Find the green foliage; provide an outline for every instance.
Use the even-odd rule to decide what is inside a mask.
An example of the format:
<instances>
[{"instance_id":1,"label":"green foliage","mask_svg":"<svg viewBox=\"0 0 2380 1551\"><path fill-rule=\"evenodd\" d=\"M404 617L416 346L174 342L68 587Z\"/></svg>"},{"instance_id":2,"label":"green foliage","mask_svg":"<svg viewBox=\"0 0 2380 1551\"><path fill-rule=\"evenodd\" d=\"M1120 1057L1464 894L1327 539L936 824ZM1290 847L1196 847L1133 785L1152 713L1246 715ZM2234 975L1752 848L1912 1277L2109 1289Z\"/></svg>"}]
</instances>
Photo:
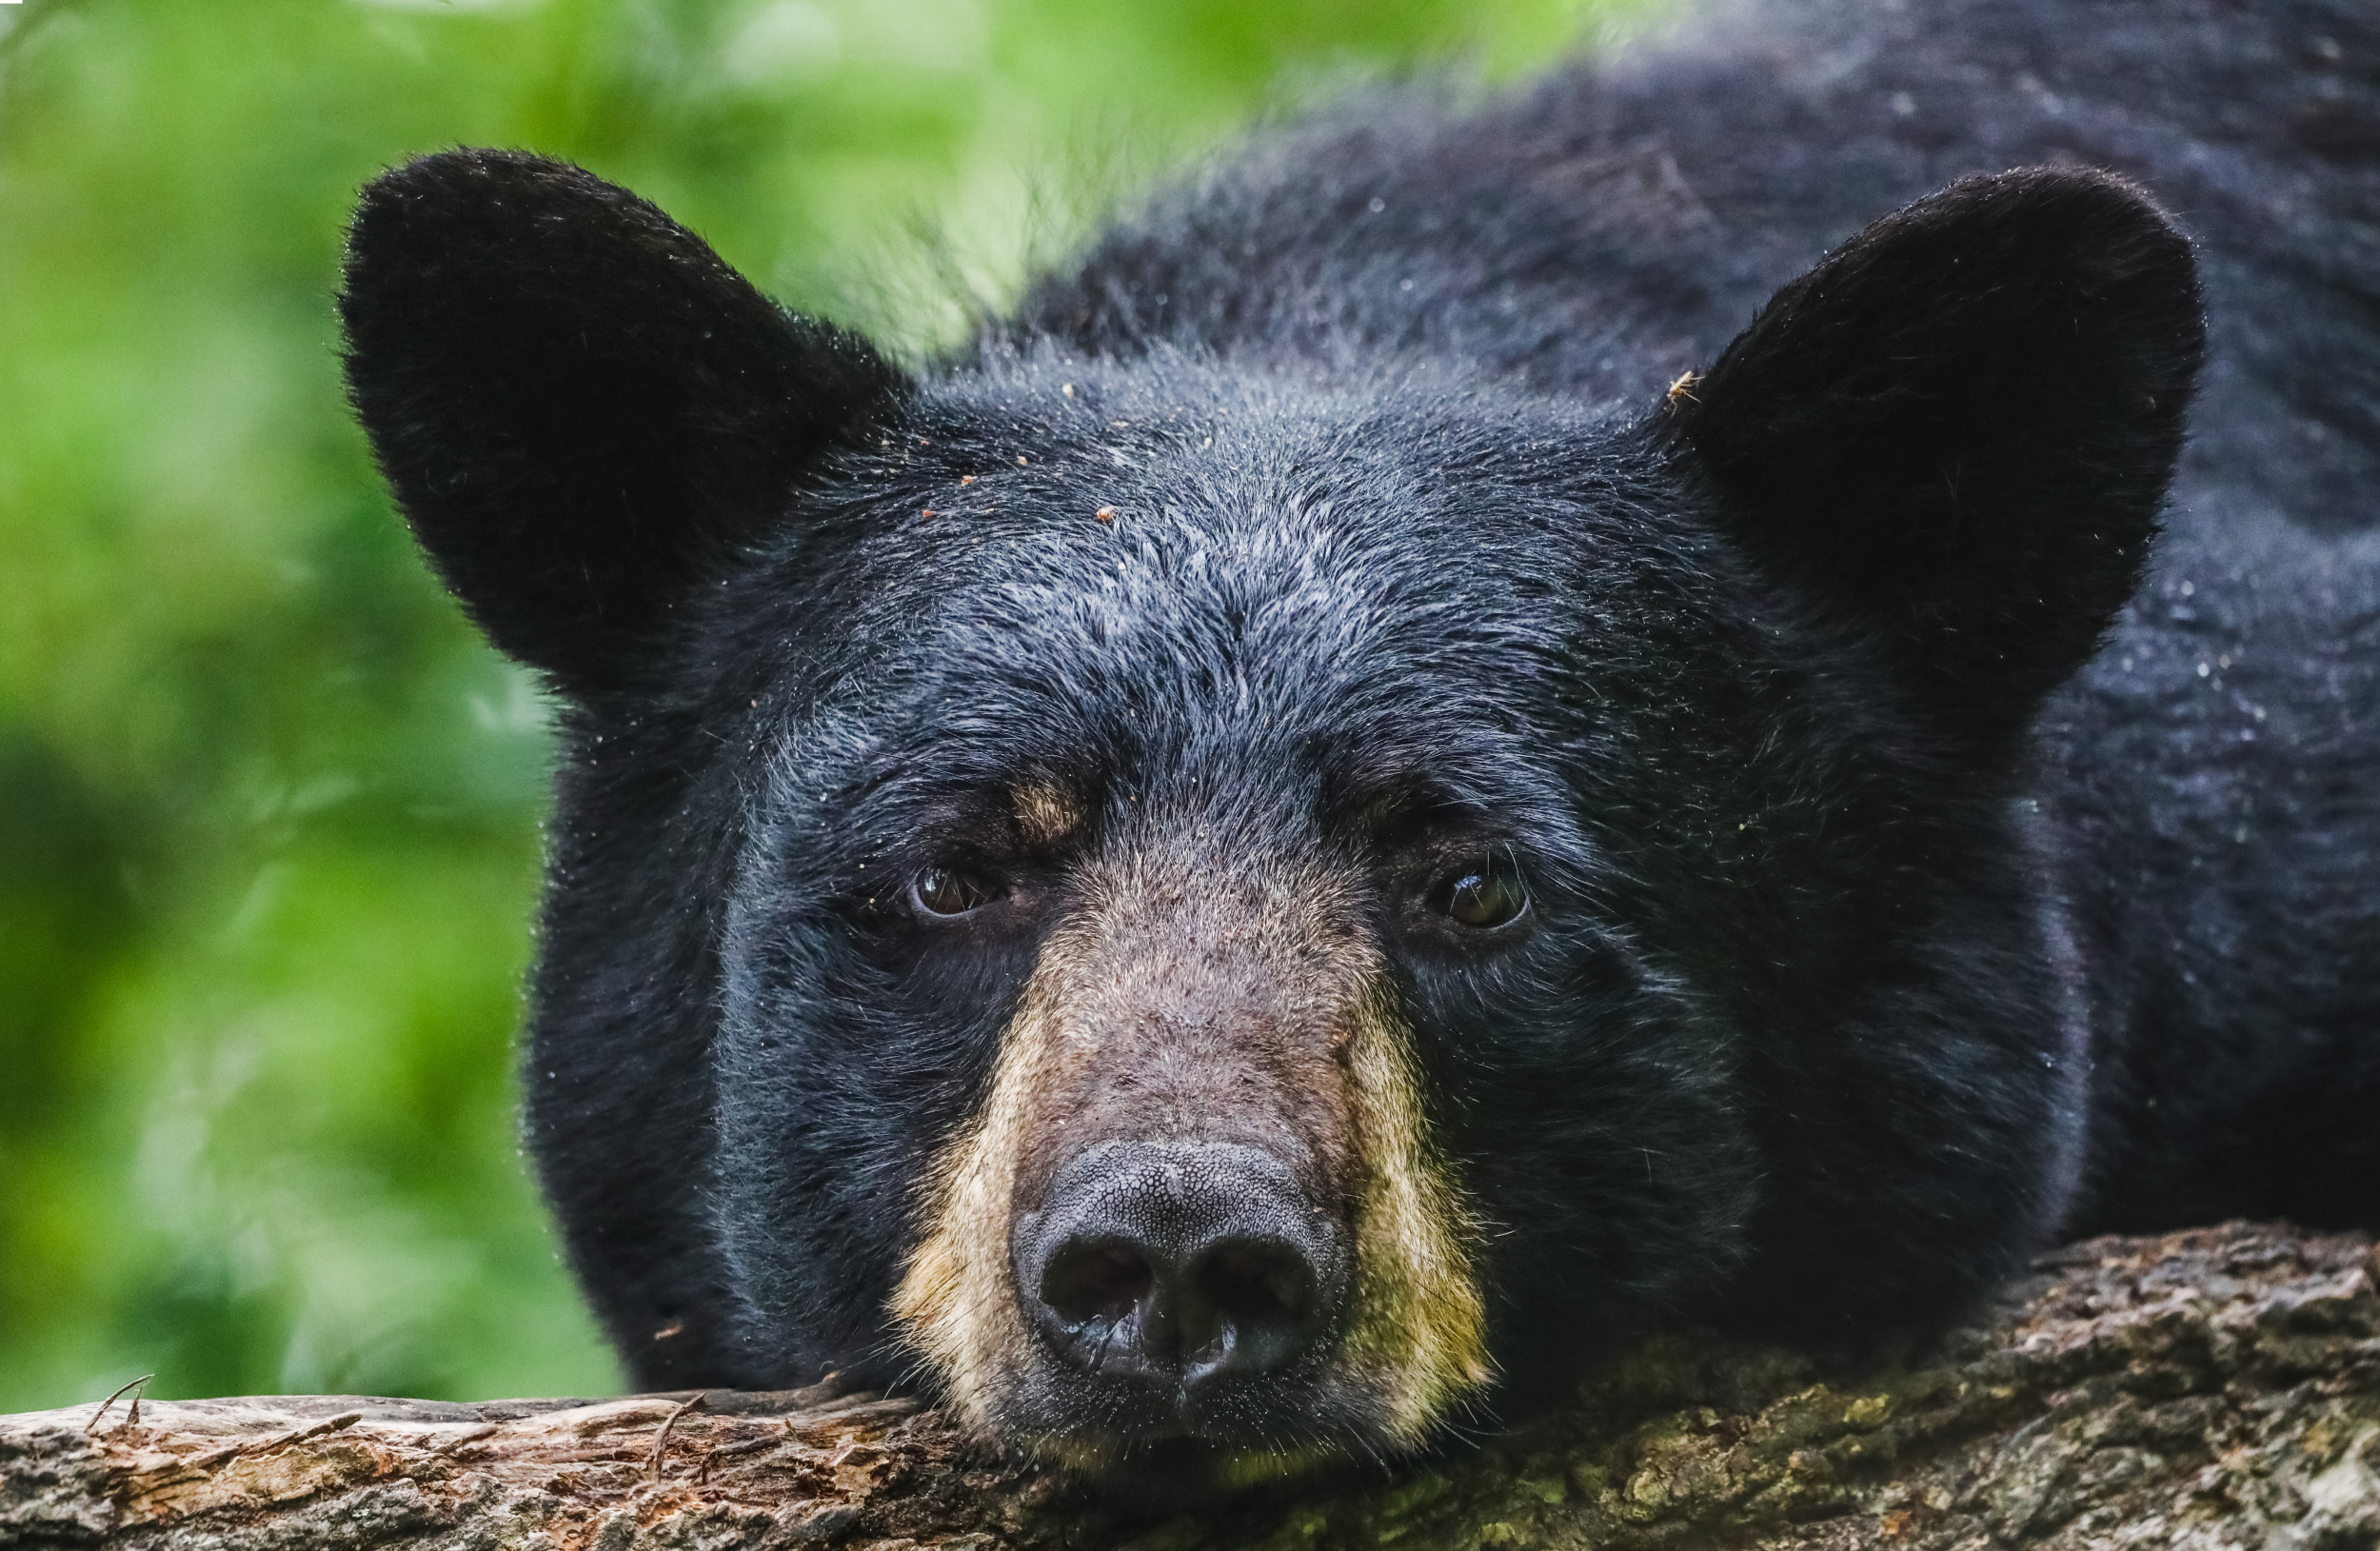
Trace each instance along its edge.
<instances>
[{"instance_id":1,"label":"green foliage","mask_svg":"<svg viewBox=\"0 0 2380 1551\"><path fill-rule=\"evenodd\" d=\"M10 590L0 685L0 1411L86 1401L152 1368L159 1396L332 1389L437 1397L605 1391L619 1377L570 1289L514 1142L508 1046L527 957L548 739L538 686L479 645L412 554L343 407L330 303L343 224L357 184L406 154L460 143L523 146L571 157L660 201L780 297L920 352L962 331L972 304L1012 292L1030 255L1061 249L1099 203L1264 109L1351 76L1454 56L1508 74L1576 43L1595 0L30 0L0 10L0 571Z\"/></svg>"}]
</instances>

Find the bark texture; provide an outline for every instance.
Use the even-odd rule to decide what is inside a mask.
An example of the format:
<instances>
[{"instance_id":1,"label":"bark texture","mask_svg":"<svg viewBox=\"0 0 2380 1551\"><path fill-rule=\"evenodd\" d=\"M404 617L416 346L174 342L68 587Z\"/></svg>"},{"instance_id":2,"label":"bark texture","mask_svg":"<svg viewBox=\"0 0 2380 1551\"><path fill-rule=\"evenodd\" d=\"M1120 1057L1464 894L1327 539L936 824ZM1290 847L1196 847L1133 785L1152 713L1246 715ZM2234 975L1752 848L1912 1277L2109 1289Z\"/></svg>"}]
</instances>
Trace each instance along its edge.
<instances>
[{"instance_id":1,"label":"bark texture","mask_svg":"<svg viewBox=\"0 0 2380 1551\"><path fill-rule=\"evenodd\" d=\"M308 1397L115 1404L0 1418L0 1545L165 1548L551 1548L556 1551L711 1551L811 1546L846 1551L1573 1551L1573 1547L1987 1550L1993 1547L2276 1547L2344 1551L2380 1546L2380 1266L2370 1240L2235 1224L2154 1238L2093 1240L2053 1256L1969 1327L1898 1353L1831 1366L1804 1353L1681 1336L1654 1343L1597 1380L1564 1414L1389 1478L1330 1481L1162 1522L984 1451L916 1402L817 1391L459 1404Z\"/></svg>"}]
</instances>

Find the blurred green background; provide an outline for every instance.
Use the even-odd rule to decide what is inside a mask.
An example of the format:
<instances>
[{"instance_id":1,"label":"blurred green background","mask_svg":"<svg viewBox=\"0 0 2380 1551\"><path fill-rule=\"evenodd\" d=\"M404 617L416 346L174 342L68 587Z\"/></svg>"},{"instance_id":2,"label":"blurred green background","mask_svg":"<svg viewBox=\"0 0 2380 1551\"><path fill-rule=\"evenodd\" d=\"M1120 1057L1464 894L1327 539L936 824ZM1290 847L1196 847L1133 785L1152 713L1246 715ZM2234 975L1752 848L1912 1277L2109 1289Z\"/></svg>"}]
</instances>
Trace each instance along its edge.
<instances>
[{"instance_id":1,"label":"blurred green background","mask_svg":"<svg viewBox=\"0 0 2380 1551\"><path fill-rule=\"evenodd\" d=\"M1103 203L1264 111L1381 72L1436 65L1504 77L1580 44L1599 0L28 0L0 8L0 1412L88 1402L149 1370L160 1397L330 1390L450 1398L608 1391L620 1379L571 1289L515 1141L510 1054L536 883L548 716L536 684L478 643L411 552L342 404L330 301L344 220L358 183L406 154L466 142L567 155L658 200L776 295L918 354L965 328L964 299L1012 295L1030 254L1061 251Z\"/></svg>"}]
</instances>

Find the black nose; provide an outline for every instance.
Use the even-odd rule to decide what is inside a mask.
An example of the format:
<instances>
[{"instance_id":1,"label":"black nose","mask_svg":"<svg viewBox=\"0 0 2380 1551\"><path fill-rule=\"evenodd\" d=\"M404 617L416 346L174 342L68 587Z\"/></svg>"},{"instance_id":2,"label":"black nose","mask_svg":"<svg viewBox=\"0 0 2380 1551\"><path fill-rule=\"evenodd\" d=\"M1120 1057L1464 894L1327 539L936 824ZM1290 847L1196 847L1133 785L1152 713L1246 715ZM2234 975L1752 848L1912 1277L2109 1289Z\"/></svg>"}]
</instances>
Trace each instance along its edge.
<instances>
[{"instance_id":1,"label":"black nose","mask_svg":"<svg viewBox=\"0 0 2380 1551\"><path fill-rule=\"evenodd\" d=\"M1070 1163L1054 1181L1041 1211L1021 1218L1012 1238L1019 1285L1042 1332L1063 1359L1094 1374L1193 1387L1220 1377L1279 1370L1314 1347L1336 1322L1347 1282L1347 1238L1335 1214L1319 1207L1280 1163L1259 1149L1238 1144L1111 1143L1093 1147Z\"/></svg>"}]
</instances>

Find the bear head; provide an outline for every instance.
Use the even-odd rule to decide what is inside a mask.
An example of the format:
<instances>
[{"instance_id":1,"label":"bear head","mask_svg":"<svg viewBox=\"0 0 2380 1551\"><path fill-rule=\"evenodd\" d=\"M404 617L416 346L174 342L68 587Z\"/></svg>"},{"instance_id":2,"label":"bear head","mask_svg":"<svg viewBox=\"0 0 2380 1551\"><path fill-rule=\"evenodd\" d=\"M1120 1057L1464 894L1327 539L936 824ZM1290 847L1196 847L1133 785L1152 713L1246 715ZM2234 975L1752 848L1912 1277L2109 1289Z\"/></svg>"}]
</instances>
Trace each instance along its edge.
<instances>
[{"instance_id":1,"label":"bear head","mask_svg":"<svg viewBox=\"0 0 2380 1551\"><path fill-rule=\"evenodd\" d=\"M845 332L782 311L654 208L567 165L463 150L393 170L365 192L342 296L353 399L403 510L440 573L498 646L546 674L563 706L561 766L528 1053L527 1132L584 1282L639 1379L655 1385L921 1382L996 1436L1062 1460L1235 1481L1322 1458L1407 1451L1502 1397L1553 1392L1632 1331L1688 1316L1819 1335L1948 1307L2006 1269L2056 1221L2078 1167L2082 1105L2070 954L2046 922L2019 800L2027 722L2133 589L2172 467L2201 337L2190 249L2135 189L2073 169L1970 179L1875 224L1781 291L1718 358L1651 405L1584 405L1396 353L1320 360L1168 347L1092 358L1025 336L913 373Z\"/></svg>"}]
</instances>

